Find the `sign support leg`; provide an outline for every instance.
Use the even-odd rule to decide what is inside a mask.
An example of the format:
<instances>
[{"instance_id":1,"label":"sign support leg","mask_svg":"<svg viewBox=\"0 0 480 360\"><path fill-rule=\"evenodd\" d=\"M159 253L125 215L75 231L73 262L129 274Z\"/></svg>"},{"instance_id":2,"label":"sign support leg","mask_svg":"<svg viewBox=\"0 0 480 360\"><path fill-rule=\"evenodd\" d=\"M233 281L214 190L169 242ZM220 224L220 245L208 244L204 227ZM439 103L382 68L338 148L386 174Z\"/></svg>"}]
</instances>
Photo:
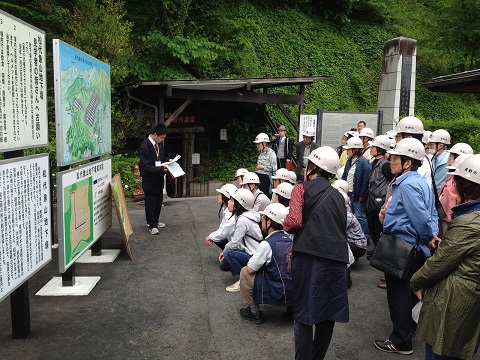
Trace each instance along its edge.
<instances>
[{"instance_id":1,"label":"sign support leg","mask_svg":"<svg viewBox=\"0 0 480 360\"><path fill-rule=\"evenodd\" d=\"M30 322L29 292L28 289L28 281L26 281L10 294L11 309L12 327L12 335L13 339L25 339L29 336L31 331Z\"/></svg>"},{"instance_id":2,"label":"sign support leg","mask_svg":"<svg viewBox=\"0 0 480 360\"><path fill-rule=\"evenodd\" d=\"M75 263L74 263L63 273L62 274L62 286L74 286L75 282Z\"/></svg>"},{"instance_id":3,"label":"sign support leg","mask_svg":"<svg viewBox=\"0 0 480 360\"><path fill-rule=\"evenodd\" d=\"M102 239L101 237L92 245L91 250L91 256L101 256L102 254Z\"/></svg>"}]
</instances>

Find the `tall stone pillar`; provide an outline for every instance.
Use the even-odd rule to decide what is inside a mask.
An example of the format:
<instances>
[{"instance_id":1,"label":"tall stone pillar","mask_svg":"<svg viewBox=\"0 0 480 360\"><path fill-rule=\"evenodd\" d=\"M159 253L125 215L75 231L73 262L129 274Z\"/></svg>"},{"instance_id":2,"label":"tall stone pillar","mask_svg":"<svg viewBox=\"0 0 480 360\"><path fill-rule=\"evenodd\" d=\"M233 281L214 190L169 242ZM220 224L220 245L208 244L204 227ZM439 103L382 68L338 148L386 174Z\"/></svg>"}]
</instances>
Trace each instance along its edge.
<instances>
[{"instance_id":1,"label":"tall stone pillar","mask_svg":"<svg viewBox=\"0 0 480 360\"><path fill-rule=\"evenodd\" d=\"M394 128L400 117L414 115L415 93L416 67L416 40L404 37L400 37L387 41L384 46L384 54L377 109L383 111L383 115L382 134Z\"/></svg>"}]
</instances>

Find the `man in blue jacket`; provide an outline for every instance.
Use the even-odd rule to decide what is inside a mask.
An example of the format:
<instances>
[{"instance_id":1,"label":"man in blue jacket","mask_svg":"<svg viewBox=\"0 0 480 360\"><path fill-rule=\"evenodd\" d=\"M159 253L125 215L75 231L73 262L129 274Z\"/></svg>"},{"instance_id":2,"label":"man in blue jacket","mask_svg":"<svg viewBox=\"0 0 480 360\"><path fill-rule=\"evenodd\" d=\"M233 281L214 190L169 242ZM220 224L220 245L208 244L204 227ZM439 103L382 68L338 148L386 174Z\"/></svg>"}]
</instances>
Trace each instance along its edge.
<instances>
[{"instance_id":1,"label":"man in blue jacket","mask_svg":"<svg viewBox=\"0 0 480 360\"><path fill-rule=\"evenodd\" d=\"M265 240L261 242L253 255L249 260L247 266L241 269L240 278L240 292L242 300L249 305L245 308L240 309L240 316L257 324L262 324L264 320L258 304L283 305L292 305L292 299L291 293L292 285L292 279L288 269L288 256L293 244L292 238L283 231L283 222L288 212L287 208L281 204L277 203L272 203L266 207L264 211L259 212L263 215L261 225Z\"/></svg>"},{"instance_id":2,"label":"man in blue jacket","mask_svg":"<svg viewBox=\"0 0 480 360\"><path fill-rule=\"evenodd\" d=\"M159 222L160 213L163 202L164 175L167 170L159 164L170 160L165 156L163 143L168 133L167 127L163 124L158 124L147 138L144 139L139 148L140 166L142 181L142 186L145 196L145 214L150 233L153 235L159 234L158 228L165 227L164 223Z\"/></svg>"}]
</instances>

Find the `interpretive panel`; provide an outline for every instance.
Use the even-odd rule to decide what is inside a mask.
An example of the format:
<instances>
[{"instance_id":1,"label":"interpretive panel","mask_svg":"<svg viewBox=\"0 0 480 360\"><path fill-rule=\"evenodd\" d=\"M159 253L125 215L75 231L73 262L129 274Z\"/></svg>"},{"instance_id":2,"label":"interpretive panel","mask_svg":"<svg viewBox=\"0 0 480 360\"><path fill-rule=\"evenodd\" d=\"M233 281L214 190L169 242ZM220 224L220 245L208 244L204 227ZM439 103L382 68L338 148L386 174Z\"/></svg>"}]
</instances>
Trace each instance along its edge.
<instances>
[{"instance_id":1,"label":"interpretive panel","mask_svg":"<svg viewBox=\"0 0 480 360\"><path fill-rule=\"evenodd\" d=\"M111 152L111 99L110 66L87 54L59 40L53 40L55 93L55 110L57 137L57 165L62 166L78 162L87 159L96 157Z\"/></svg>"},{"instance_id":2,"label":"interpretive panel","mask_svg":"<svg viewBox=\"0 0 480 360\"><path fill-rule=\"evenodd\" d=\"M313 141L316 141L318 129L317 128L317 115L310 115L302 114L301 116L300 114L299 135L299 141L303 141L303 134L305 130L309 127L312 127L316 129L316 135Z\"/></svg>"},{"instance_id":3,"label":"interpretive panel","mask_svg":"<svg viewBox=\"0 0 480 360\"><path fill-rule=\"evenodd\" d=\"M0 152L44 146L48 144L47 90L46 83L46 62L45 33L38 29L0 10Z\"/></svg>"},{"instance_id":4,"label":"interpretive panel","mask_svg":"<svg viewBox=\"0 0 480 360\"><path fill-rule=\"evenodd\" d=\"M124 193L120 174L115 174L110 183L116 208L117 215L120 227L121 227L124 238L125 249L126 249L128 255L132 260L132 256L128 241L130 236L133 232L128 212L127 205Z\"/></svg>"},{"instance_id":5,"label":"interpretive panel","mask_svg":"<svg viewBox=\"0 0 480 360\"><path fill-rule=\"evenodd\" d=\"M321 129L320 140L316 142L322 146L330 146L335 148L341 144L343 134L353 128L357 129L357 125L359 121L365 121L367 127L372 128L377 136L377 131L379 119L379 113L366 113L332 112L325 112L319 109L317 116L319 120L319 125Z\"/></svg>"},{"instance_id":6,"label":"interpretive panel","mask_svg":"<svg viewBox=\"0 0 480 360\"><path fill-rule=\"evenodd\" d=\"M51 213L50 190L49 158L47 154L33 156L0 161L0 297L0 302L52 259L51 242Z\"/></svg>"},{"instance_id":7,"label":"interpretive panel","mask_svg":"<svg viewBox=\"0 0 480 360\"><path fill-rule=\"evenodd\" d=\"M111 172L111 159L105 159L57 173L57 200L59 207L57 224L58 228L59 258L59 268L62 273L72 265L76 259L92 246L96 240L112 226L112 206L110 186Z\"/></svg>"}]
</instances>

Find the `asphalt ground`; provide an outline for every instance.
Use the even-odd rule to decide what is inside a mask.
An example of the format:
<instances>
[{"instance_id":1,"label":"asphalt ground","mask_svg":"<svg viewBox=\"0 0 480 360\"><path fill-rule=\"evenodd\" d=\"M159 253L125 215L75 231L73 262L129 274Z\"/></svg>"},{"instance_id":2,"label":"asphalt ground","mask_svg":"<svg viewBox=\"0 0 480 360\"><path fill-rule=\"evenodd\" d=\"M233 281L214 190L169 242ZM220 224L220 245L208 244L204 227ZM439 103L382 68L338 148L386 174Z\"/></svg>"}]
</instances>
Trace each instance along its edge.
<instances>
[{"instance_id":1,"label":"asphalt ground","mask_svg":"<svg viewBox=\"0 0 480 360\"><path fill-rule=\"evenodd\" d=\"M12 339L10 307L10 297L0 303L0 359L253 359L292 359L294 355L293 322L283 318L283 307L263 306L265 324L257 325L242 319L238 310L243 306L238 293L227 293L224 288L235 281L230 273L219 270L217 259L220 248L204 246L204 238L219 225L217 198L212 196L199 198L166 199L160 220L167 224L158 235L150 236L145 222L143 202L128 203L128 209L134 231L129 241L134 260L129 259L125 251L117 217L113 213L113 226L102 237L103 248L123 250L114 262L105 264L76 264L76 276L100 276L101 279L88 296L43 297L34 295L54 276L59 276L57 249L53 254L53 260L29 280L31 333L27 339L17 340ZM375 287L381 273L369 266L364 257L352 266L353 287L349 290L350 323L336 324L332 341L326 359L400 359L403 355L384 353L374 348L374 340L387 338L391 330L385 290ZM414 353L409 359L424 359L424 344L414 341Z\"/></svg>"}]
</instances>

